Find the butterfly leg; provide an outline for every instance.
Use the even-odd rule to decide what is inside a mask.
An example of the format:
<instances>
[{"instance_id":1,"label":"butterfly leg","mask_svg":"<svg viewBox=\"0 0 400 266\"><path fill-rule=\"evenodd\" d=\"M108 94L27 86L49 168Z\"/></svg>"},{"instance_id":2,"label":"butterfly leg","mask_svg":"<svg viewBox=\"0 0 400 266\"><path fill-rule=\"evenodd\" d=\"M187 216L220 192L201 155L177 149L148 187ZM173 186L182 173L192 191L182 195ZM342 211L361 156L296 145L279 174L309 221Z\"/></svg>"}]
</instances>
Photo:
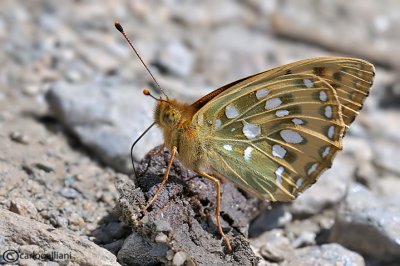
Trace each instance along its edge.
<instances>
[{"instance_id":1,"label":"butterfly leg","mask_svg":"<svg viewBox=\"0 0 400 266\"><path fill-rule=\"evenodd\" d=\"M164 186L168 179L170 170L175 156L177 152L177 148L174 146L173 146L170 159L165 173L162 181L157 190L153 196L149 201L147 205L142 209L142 212L146 211L154 202L157 198L159 194Z\"/></svg>"},{"instance_id":2,"label":"butterfly leg","mask_svg":"<svg viewBox=\"0 0 400 266\"><path fill-rule=\"evenodd\" d=\"M216 211L216 218L218 229L229 251L232 251L232 249L229 238L223 232L220 220L220 190L221 184L219 180L217 178L213 177L202 171L198 170L197 173L206 178L210 180L216 184L217 190L217 198L216 204L217 202Z\"/></svg>"}]
</instances>

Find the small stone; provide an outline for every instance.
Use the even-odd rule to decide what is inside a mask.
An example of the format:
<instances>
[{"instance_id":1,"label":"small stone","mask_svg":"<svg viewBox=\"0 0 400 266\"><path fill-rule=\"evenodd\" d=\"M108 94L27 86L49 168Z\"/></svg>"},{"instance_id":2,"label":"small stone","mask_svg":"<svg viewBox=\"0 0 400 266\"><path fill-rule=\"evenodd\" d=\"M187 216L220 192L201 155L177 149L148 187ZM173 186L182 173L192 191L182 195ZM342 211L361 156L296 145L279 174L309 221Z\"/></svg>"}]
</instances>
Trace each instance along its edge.
<instances>
[{"instance_id":1,"label":"small stone","mask_svg":"<svg viewBox=\"0 0 400 266\"><path fill-rule=\"evenodd\" d=\"M185 252L181 251L178 252L174 255L173 260L172 262L174 266L180 266L184 264L187 258L187 254Z\"/></svg>"},{"instance_id":2,"label":"small stone","mask_svg":"<svg viewBox=\"0 0 400 266\"><path fill-rule=\"evenodd\" d=\"M60 194L66 198L70 199L74 199L80 196L81 195L78 191L73 188L63 188L60 193Z\"/></svg>"},{"instance_id":3,"label":"small stone","mask_svg":"<svg viewBox=\"0 0 400 266\"><path fill-rule=\"evenodd\" d=\"M169 250L166 252L166 256L167 260L171 261L173 259L174 255L174 251L173 250Z\"/></svg>"},{"instance_id":4,"label":"small stone","mask_svg":"<svg viewBox=\"0 0 400 266\"><path fill-rule=\"evenodd\" d=\"M11 199L9 210L13 212L21 215L27 217L34 219L38 219L38 213L36 208L34 204L30 201L26 199L22 198Z\"/></svg>"},{"instance_id":5,"label":"small stone","mask_svg":"<svg viewBox=\"0 0 400 266\"><path fill-rule=\"evenodd\" d=\"M23 133L18 131L13 131L15 132L10 133L10 136L11 140L12 140L18 143L27 145L28 143L29 145L29 137L24 134Z\"/></svg>"},{"instance_id":6,"label":"small stone","mask_svg":"<svg viewBox=\"0 0 400 266\"><path fill-rule=\"evenodd\" d=\"M277 229L266 232L260 236L256 242L252 241L253 244L260 245L257 243L263 243L260 249L260 253L263 257L269 261L274 262L279 262L283 261L287 254L293 251L293 249L290 243L289 239L284 236L282 230Z\"/></svg>"},{"instance_id":7,"label":"small stone","mask_svg":"<svg viewBox=\"0 0 400 266\"><path fill-rule=\"evenodd\" d=\"M160 233L155 237L155 241L158 243L166 243L168 238L166 234L162 233Z\"/></svg>"},{"instance_id":8,"label":"small stone","mask_svg":"<svg viewBox=\"0 0 400 266\"><path fill-rule=\"evenodd\" d=\"M84 222L83 218L76 213L72 213L68 218L69 225L70 224L75 225L79 225L84 224Z\"/></svg>"},{"instance_id":9,"label":"small stone","mask_svg":"<svg viewBox=\"0 0 400 266\"><path fill-rule=\"evenodd\" d=\"M40 169L48 173L53 172L54 172L54 166L52 165L48 162L38 162L40 163L36 163L35 166L36 167L39 169Z\"/></svg>"},{"instance_id":10,"label":"small stone","mask_svg":"<svg viewBox=\"0 0 400 266\"><path fill-rule=\"evenodd\" d=\"M167 221L164 219L159 219L155 221L156 229L157 231L162 232L168 232L172 230L172 228L168 221Z\"/></svg>"},{"instance_id":11,"label":"small stone","mask_svg":"<svg viewBox=\"0 0 400 266\"><path fill-rule=\"evenodd\" d=\"M303 232L292 242L292 246L296 248L313 245L315 245L316 240L315 242L316 234L313 232Z\"/></svg>"}]
</instances>

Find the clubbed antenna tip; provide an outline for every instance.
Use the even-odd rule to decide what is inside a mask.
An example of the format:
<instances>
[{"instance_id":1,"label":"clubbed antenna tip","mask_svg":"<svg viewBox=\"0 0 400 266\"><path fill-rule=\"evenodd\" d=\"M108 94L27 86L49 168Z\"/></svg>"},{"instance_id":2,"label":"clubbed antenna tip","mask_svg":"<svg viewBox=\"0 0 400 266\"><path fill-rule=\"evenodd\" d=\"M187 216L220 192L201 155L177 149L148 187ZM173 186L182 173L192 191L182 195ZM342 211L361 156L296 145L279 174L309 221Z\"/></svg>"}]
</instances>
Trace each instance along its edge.
<instances>
[{"instance_id":1,"label":"clubbed antenna tip","mask_svg":"<svg viewBox=\"0 0 400 266\"><path fill-rule=\"evenodd\" d=\"M122 26L119 22L120 21L115 21L115 23L114 24L117 30L122 33L124 32L124 30Z\"/></svg>"}]
</instances>

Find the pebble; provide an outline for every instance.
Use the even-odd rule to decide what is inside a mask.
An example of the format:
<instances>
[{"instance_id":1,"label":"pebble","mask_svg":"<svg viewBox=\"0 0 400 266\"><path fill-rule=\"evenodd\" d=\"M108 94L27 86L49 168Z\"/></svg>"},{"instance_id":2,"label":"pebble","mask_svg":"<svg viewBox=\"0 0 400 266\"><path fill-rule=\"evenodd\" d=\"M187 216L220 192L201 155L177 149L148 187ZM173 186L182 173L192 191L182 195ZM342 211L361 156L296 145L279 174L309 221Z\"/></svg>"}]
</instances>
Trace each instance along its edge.
<instances>
[{"instance_id":1,"label":"pebble","mask_svg":"<svg viewBox=\"0 0 400 266\"><path fill-rule=\"evenodd\" d=\"M14 131L10 133L10 139L18 143L28 145L30 141L29 137L23 133L19 131Z\"/></svg>"},{"instance_id":2,"label":"pebble","mask_svg":"<svg viewBox=\"0 0 400 266\"><path fill-rule=\"evenodd\" d=\"M10 206L9 210L13 212L21 215L27 217L37 220L38 218L38 213L36 208L34 204L30 201L26 199L22 198L15 198L10 201Z\"/></svg>"},{"instance_id":3,"label":"pebble","mask_svg":"<svg viewBox=\"0 0 400 266\"><path fill-rule=\"evenodd\" d=\"M174 258L173 256L172 264L175 266L180 266L184 264L187 258L187 253L182 251L178 251L180 252L175 253Z\"/></svg>"},{"instance_id":4,"label":"pebble","mask_svg":"<svg viewBox=\"0 0 400 266\"><path fill-rule=\"evenodd\" d=\"M161 232L162 233L157 234L156 238L155 236L155 241L158 243L166 243L168 238L167 235Z\"/></svg>"},{"instance_id":5,"label":"pebble","mask_svg":"<svg viewBox=\"0 0 400 266\"><path fill-rule=\"evenodd\" d=\"M39 163L35 163L35 167L46 172L47 173L53 172L55 168L54 167L51 163L47 162L37 162Z\"/></svg>"},{"instance_id":6,"label":"pebble","mask_svg":"<svg viewBox=\"0 0 400 266\"><path fill-rule=\"evenodd\" d=\"M73 188L72 188L66 187L68 188L63 188L60 193L60 194L66 198L70 199L74 199L81 196L81 195L78 191Z\"/></svg>"}]
</instances>

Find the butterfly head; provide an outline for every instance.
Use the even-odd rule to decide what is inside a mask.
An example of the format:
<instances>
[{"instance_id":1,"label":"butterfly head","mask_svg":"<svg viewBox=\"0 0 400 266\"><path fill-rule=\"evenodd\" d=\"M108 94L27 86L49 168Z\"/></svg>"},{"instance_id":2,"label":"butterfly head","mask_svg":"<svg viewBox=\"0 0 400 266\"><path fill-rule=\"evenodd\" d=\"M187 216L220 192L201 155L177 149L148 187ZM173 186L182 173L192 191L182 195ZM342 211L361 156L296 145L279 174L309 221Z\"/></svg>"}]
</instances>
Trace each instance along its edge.
<instances>
[{"instance_id":1,"label":"butterfly head","mask_svg":"<svg viewBox=\"0 0 400 266\"><path fill-rule=\"evenodd\" d=\"M176 126L181 119L182 115L182 113L179 109L177 105L175 100L170 100L167 96L165 100L161 97L158 99L152 95L150 93L147 89L142 92L146 95L150 96L157 101L157 105L155 111L154 116L156 124L157 124L162 127L172 127Z\"/></svg>"}]
</instances>

